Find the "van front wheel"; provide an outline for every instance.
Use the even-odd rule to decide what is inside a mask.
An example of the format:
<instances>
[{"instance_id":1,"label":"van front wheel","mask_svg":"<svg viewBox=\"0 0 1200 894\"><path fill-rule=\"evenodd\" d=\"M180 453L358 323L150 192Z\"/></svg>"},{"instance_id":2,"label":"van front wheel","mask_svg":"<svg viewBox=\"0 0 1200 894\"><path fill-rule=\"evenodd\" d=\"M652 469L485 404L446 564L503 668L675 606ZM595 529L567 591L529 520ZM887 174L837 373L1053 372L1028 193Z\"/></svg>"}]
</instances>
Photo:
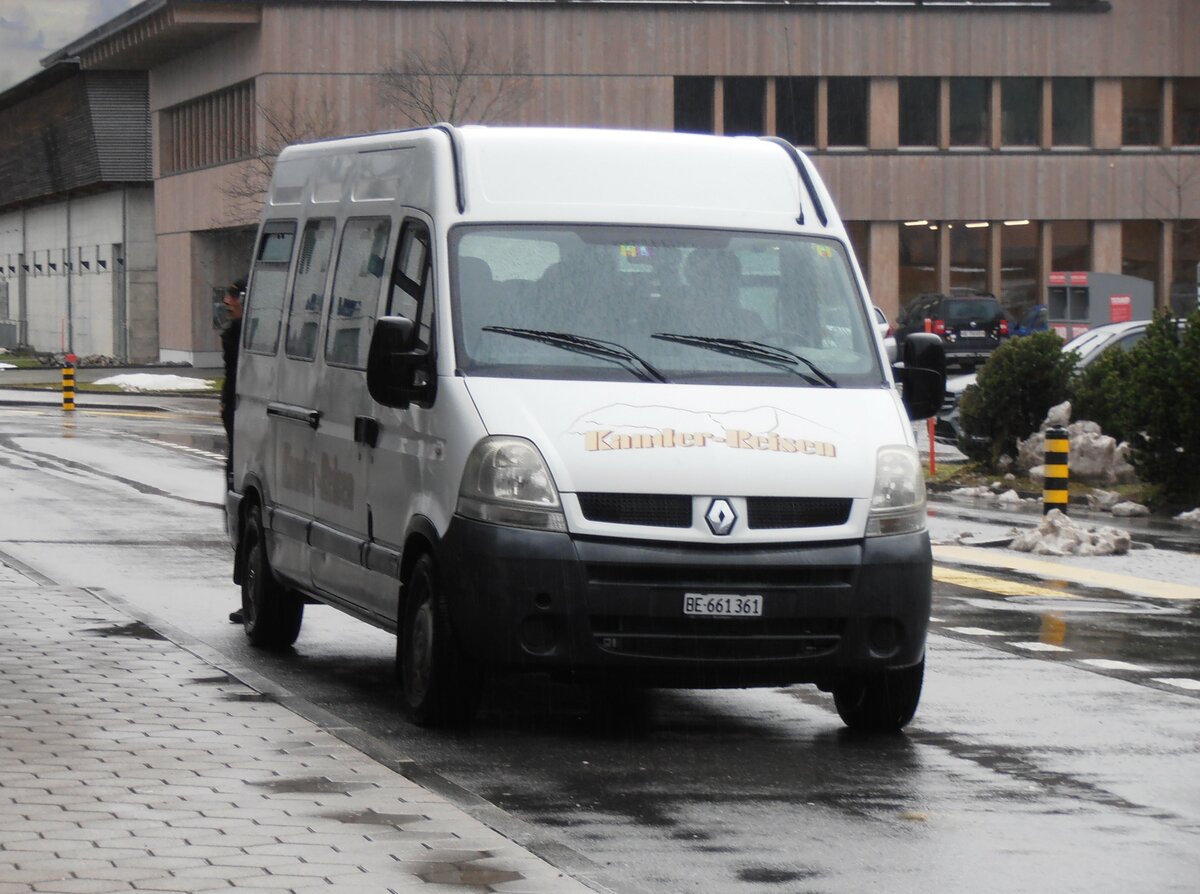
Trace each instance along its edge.
<instances>
[{"instance_id":1,"label":"van front wheel","mask_svg":"<svg viewBox=\"0 0 1200 894\"><path fill-rule=\"evenodd\" d=\"M912 667L882 671L856 677L835 687L833 691L836 709L843 722L852 730L871 732L896 732L906 726L915 714L921 695L925 662L923 658L920 663Z\"/></svg>"},{"instance_id":2,"label":"van front wheel","mask_svg":"<svg viewBox=\"0 0 1200 894\"><path fill-rule=\"evenodd\" d=\"M401 623L397 640L397 663L401 679L401 692L406 712L420 726L460 726L469 723L476 711L482 684L480 675L461 654L453 638L445 605L438 591L434 564L430 555L424 555L416 563L411 573L403 602Z\"/></svg>"},{"instance_id":3,"label":"van front wheel","mask_svg":"<svg viewBox=\"0 0 1200 894\"><path fill-rule=\"evenodd\" d=\"M286 589L275 576L268 557L261 509L256 505L249 508L243 533L245 564L242 577L242 604L244 629L251 643L261 648L278 649L291 646L298 637L303 618L304 602L299 595Z\"/></svg>"}]
</instances>

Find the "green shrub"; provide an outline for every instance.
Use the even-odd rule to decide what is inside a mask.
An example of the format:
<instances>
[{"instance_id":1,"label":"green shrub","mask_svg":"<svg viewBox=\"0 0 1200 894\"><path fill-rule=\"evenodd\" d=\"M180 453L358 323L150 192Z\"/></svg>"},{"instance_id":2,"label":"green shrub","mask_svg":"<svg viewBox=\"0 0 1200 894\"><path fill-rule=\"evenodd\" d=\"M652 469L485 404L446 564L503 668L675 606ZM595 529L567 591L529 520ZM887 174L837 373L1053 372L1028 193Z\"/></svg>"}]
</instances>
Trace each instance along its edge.
<instances>
[{"instance_id":1,"label":"green shrub","mask_svg":"<svg viewBox=\"0 0 1200 894\"><path fill-rule=\"evenodd\" d=\"M1038 430L1050 408L1066 400L1075 355L1062 352L1062 341L1057 333L1050 331L1008 340L999 347L979 370L976 384L967 388L959 398L960 421L964 434L960 446L971 458L994 467L1002 454L1016 456L1016 441Z\"/></svg>"},{"instance_id":2,"label":"green shrub","mask_svg":"<svg viewBox=\"0 0 1200 894\"><path fill-rule=\"evenodd\" d=\"M1200 312L1192 314L1182 329L1178 327L1176 319L1167 314L1158 314L1147 329L1146 337L1131 350L1126 402L1132 450L1131 460L1143 480L1159 486L1167 499L1192 508L1200 501Z\"/></svg>"}]
</instances>

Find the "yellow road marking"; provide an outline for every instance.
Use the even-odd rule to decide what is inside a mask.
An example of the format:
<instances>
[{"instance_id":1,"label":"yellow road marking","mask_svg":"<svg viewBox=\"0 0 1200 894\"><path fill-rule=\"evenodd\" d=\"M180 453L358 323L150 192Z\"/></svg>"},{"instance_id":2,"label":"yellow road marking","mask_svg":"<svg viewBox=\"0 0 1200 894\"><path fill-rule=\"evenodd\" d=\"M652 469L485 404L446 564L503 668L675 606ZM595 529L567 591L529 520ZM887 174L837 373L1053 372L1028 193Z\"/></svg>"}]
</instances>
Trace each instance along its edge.
<instances>
[{"instance_id":1,"label":"yellow road marking","mask_svg":"<svg viewBox=\"0 0 1200 894\"><path fill-rule=\"evenodd\" d=\"M1200 600L1200 587L1154 580L1091 568L1078 567L1030 557L1007 550L999 550L953 545L935 545L932 550L935 561L958 565L972 565L999 568L1037 576L1049 581L1071 583L1105 588L1137 596L1170 600ZM998 580L998 584L1009 584Z\"/></svg>"},{"instance_id":2,"label":"yellow road marking","mask_svg":"<svg viewBox=\"0 0 1200 894\"><path fill-rule=\"evenodd\" d=\"M935 581L973 589L977 589L1004 596L1034 596L1046 598L1073 599L1082 598L1063 589L1046 586L1038 586L1005 580L973 572L939 566L933 568L933 577Z\"/></svg>"}]
</instances>

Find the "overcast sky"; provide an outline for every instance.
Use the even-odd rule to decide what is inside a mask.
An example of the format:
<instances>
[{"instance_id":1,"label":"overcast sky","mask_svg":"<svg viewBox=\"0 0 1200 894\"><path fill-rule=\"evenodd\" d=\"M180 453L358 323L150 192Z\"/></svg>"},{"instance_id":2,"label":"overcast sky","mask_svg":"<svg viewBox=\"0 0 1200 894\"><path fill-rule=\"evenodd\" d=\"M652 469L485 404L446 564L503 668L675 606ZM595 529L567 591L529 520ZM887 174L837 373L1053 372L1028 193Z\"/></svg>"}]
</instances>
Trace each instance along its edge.
<instances>
[{"instance_id":1,"label":"overcast sky","mask_svg":"<svg viewBox=\"0 0 1200 894\"><path fill-rule=\"evenodd\" d=\"M0 90L4 90L41 70L41 59L77 39L141 0L0 0Z\"/></svg>"}]
</instances>

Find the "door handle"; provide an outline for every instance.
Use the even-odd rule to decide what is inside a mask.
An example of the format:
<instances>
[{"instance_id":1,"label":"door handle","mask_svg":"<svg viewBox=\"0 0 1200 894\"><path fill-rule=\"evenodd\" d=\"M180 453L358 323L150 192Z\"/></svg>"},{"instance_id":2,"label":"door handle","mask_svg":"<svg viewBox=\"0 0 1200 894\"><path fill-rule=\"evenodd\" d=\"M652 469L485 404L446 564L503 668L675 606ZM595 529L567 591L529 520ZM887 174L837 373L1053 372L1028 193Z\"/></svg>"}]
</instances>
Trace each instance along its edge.
<instances>
[{"instance_id":1,"label":"door handle","mask_svg":"<svg viewBox=\"0 0 1200 894\"><path fill-rule=\"evenodd\" d=\"M377 419L367 416L356 416L354 422L354 441L373 448L377 445L380 427Z\"/></svg>"}]
</instances>

